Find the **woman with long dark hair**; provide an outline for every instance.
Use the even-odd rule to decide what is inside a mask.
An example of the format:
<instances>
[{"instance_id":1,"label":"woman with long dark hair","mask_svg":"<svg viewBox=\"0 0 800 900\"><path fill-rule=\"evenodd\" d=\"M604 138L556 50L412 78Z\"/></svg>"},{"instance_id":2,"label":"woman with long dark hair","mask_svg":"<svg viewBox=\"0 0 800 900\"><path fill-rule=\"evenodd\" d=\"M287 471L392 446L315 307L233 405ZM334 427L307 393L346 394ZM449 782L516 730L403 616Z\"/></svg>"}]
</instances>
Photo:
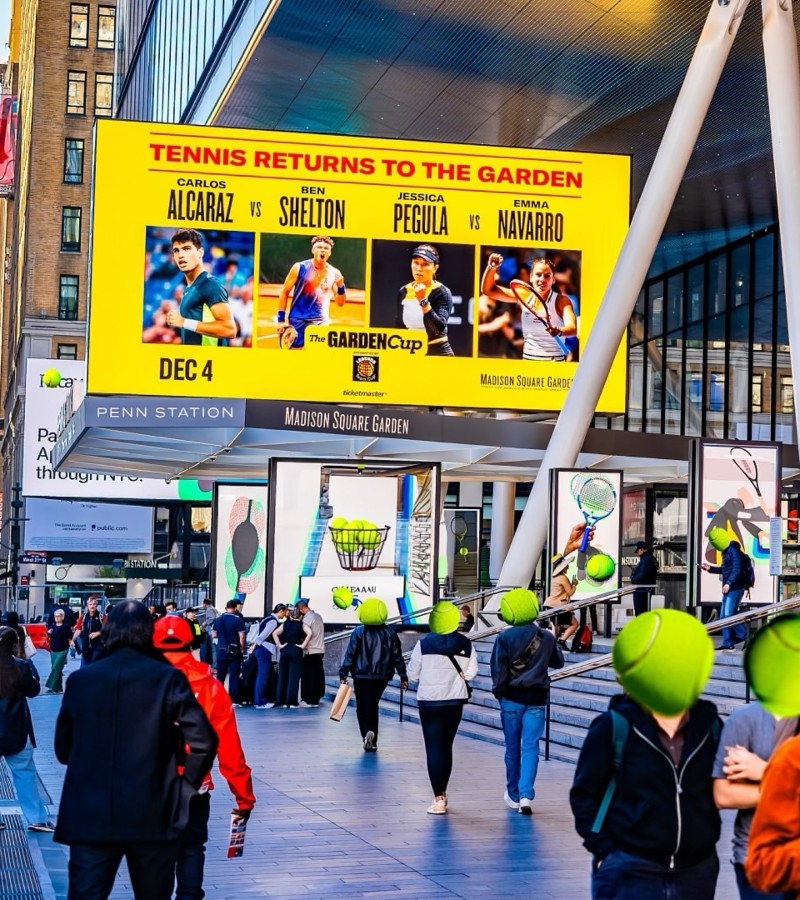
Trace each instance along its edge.
<instances>
[{"instance_id":1,"label":"woman with long dark hair","mask_svg":"<svg viewBox=\"0 0 800 900\"><path fill-rule=\"evenodd\" d=\"M285 706L289 708L298 708L298 695L302 670L303 654L312 636L311 628L304 623L299 609L295 606L292 610L291 617L286 619L273 633L276 644L280 651L276 707Z\"/></svg>"},{"instance_id":2,"label":"woman with long dark hair","mask_svg":"<svg viewBox=\"0 0 800 900\"><path fill-rule=\"evenodd\" d=\"M17 658L18 632L10 627L0 627L0 756L4 757L12 776L21 809L31 831L52 832L54 828L40 793L33 753L36 743L27 698L37 696L40 691L39 675L31 661ZM6 826L0 821L0 830Z\"/></svg>"},{"instance_id":3,"label":"woman with long dark hair","mask_svg":"<svg viewBox=\"0 0 800 900\"><path fill-rule=\"evenodd\" d=\"M14 611L8 611L5 615L5 625L16 632L18 639L17 646L15 650L15 654L19 659L26 659L24 646L27 632L23 625L20 624L18 612Z\"/></svg>"}]
</instances>

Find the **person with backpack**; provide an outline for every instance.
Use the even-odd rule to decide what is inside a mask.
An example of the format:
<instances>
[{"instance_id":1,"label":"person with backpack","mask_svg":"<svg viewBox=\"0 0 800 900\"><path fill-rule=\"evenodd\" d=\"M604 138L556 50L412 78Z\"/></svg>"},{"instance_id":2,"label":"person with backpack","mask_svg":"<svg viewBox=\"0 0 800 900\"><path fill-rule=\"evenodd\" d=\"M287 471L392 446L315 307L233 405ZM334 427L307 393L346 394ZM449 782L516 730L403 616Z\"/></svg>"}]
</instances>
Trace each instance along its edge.
<instances>
[{"instance_id":1,"label":"person with backpack","mask_svg":"<svg viewBox=\"0 0 800 900\"><path fill-rule=\"evenodd\" d=\"M277 660L277 648L274 637L274 632L287 618L289 611L285 604L278 603L269 615L261 620L253 646L253 654L256 660L257 670L254 697L254 706L259 709L269 709L275 707L275 697L277 685L277 675L274 664Z\"/></svg>"},{"instance_id":2,"label":"person with backpack","mask_svg":"<svg viewBox=\"0 0 800 900\"><path fill-rule=\"evenodd\" d=\"M721 566L714 566L704 562L700 567L713 574L719 574L722 585L720 620L736 615L744 594L754 583L752 563L748 555L743 553L739 541L731 540L723 551ZM742 623L731 627L723 628L721 650L735 650L737 643L744 643L747 637L747 627Z\"/></svg>"},{"instance_id":3,"label":"person with backpack","mask_svg":"<svg viewBox=\"0 0 800 900\"><path fill-rule=\"evenodd\" d=\"M538 626L535 621L539 613L537 597L531 590L513 589L501 599L500 610L503 620L515 623L496 637L491 659L492 692L500 702L501 720L505 742L506 789L504 799L506 805L524 815L531 815L539 760L539 741L544 731L549 682L548 668L561 668L564 664L563 652L553 633Z\"/></svg>"},{"instance_id":4,"label":"person with backpack","mask_svg":"<svg viewBox=\"0 0 800 900\"><path fill-rule=\"evenodd\" d=\"M712 773L722 725L714 703L699 699L713 665L713 645L700 622L687 614L669 609L648 612L631 620L618 637L613 648L614 668L627 693L611 697L608 710L593 721L582 745L569 798L576 828L592 857L592 900L707 900L714 897L719 870L716 846L721 830L720 815L713 797Z\"/></svg>"}]
</instances>

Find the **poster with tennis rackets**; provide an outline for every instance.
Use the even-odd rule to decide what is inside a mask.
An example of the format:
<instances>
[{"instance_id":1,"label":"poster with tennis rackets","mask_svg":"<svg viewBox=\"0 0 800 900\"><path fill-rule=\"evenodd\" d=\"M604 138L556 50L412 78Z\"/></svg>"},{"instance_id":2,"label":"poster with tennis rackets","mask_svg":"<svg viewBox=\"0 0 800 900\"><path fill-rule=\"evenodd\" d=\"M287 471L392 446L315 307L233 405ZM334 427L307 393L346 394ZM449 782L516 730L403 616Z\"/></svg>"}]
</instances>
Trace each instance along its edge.
<instances>
[{"instance_id":1,"label":"poster with tennis rackets","mask_svg":"<svg viewBox=\"0 0 800 900\"><path fill-rule=\"evenodd\" d=\"M575 525L585 525L584 538L579 549L568 556L569 566L566 573L568 578L575 579L576 589L573 600L586 599L621 587L620 556L621 558L623 472L619 470L557 469L551 475L550 556L562 552ZM546 583L549 591L551 572L546 571ZM593 538L588 539L593 528Z\"/></svg>"},{"instance_id":2,"label":"poster with tennis rackets","mask_svg":"<svg viewBox=\"0 0 800 900\"><path fill-rule=\"evenodd\" d=\"M480 558L480 536L482 521L482 510L476 507L445 508L443 514L446 531L443 550L447 567L447 574L458 593L462 595L478 590Z\"/></svg>"},{"instance_id":3,"label":"poster with tennis rackets","mask_svg":"<svg viewBox=\"0 0 800 900\"><path fill-rule=\"evenodd\" d=\"M696 563L717 567L722 565L722 548L730 541L737 541L742 551L751 557L755 574L755 584L750 590L749 602L763 604L772 603L776 597L777 581L769 572L770 541L770 520L780 515L781 446L775 443L727 441L701 441L699 445L699 464L693 471L698 481L694 557ZM720 574L698 569L697 603L719 603L721 595Z\"/></svg>"}]
</instances>

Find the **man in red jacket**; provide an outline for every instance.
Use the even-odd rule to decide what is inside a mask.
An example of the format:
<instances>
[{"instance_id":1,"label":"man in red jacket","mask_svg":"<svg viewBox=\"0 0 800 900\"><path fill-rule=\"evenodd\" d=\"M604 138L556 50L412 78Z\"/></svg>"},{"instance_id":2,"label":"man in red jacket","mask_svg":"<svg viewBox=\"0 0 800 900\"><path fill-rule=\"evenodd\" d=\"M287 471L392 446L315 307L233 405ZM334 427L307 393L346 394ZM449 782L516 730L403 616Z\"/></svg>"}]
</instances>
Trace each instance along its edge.
<instances>
[{"instance_id":1,"label":"man in red jacket","mask_svg":"<svg viewBox=\"0 0 800 900\"><path fill-rule=\"evenodd\" d=\"M191 626L184 618L168 616L157 620L154 626L153 643L171 663L184 673L199 704L206 714L219 739L218 756L219 769L236 801L235 815L246 820L249 816L255 803L250 769L245 759L230 697L222 685L212 674L209 665L194 658L190 651L193 638ZM188 826L180 839L176 873L176 900L201 900L205 895L202 888L205 851L208 834L207 828L210 812L210 791L214 788L210 773L206 778L199 794L192 799Z\"/></svg>"}]
</instances>

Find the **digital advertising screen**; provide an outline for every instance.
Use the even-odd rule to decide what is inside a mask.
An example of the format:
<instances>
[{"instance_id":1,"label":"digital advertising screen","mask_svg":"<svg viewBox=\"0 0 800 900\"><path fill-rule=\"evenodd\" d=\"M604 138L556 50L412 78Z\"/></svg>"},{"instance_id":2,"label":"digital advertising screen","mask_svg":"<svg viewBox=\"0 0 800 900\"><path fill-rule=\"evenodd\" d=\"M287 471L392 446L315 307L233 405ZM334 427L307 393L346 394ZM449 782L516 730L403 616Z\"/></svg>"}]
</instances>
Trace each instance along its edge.
<instances>
[{"instance_id":1,"label":"digital advertising screen","mask_svg":"<svg viewBox=\"0 0 800 900\"><path fill-rule=\"evenodd\" d=\"M777 581L770 573L770 519L780 516L780 445L765 443L722 442L700 442L699 495L696 559L698 563L721 568L724 548L732 541L737 541L742 551L750 556L755 574L755 585L749 589L749 603L770 604L776 599ZM720 603L722 585L719 573L698 570L698 603Z\"/></svg>"},{"instance_id":2,"label":"digital advertising screen","mask_svg":"<svg viewBox=\"0 0 800 900\"><path fill-rule=\"evenodd\" d=\"M215 606L221 613L230 599L242 600L242 612L244 616L262 618L265 614L267 539L268 488L266 483L246 483L229 484L218 482L214 486L212 549L212 597Z\"/></svg>"},{"instance_id":3,"label":"digital advertising screen","mask_svg":"<svg viewBox=\"0 0 800 900\"><path fill-rule=\"evenodd\" d=\"M273 460L270 476L271 498L269 555L275 562L269 571L268 594L270 609L277 603L293 604L302 597L330 624L356 624L358 604L370 597L379 597L386 604L390 618L406 614L410 624L419 624L413 612L432 606L436 598L440 486L438 465L401 463L395 465L357 464L350 462Z\"/></svg>"},{"instance_id":4,"label":"digital advertising screen","mask_svg":"<svg viewBox=\"0 0 800 900\"><path fill-rule=\"evenodd\" d=\"M560 410L629 225L630 158L626 156L186 126L99 119L96 125L87 388L93 393L418 405L429 406L420 384L435 385L438 406ZM621 343L600 399L598 411L623 412L625 405L625 352Z\"/></svg>"},{"instance_id":5,"label":"digital advertising screen","mask_svg":"<svg viewBox=\"0 0 800 900\"><path fill-rule=\"evenodd\" d=\"M566 573L577 589L570 600L578 601L621 588L621 549L623 494L623 473L618 470L587 470L557 469L551 473L551 505L550 544L552 555L561 553L574 526L585 523L588 529L594 528L594 536L566 558L569 564ZM548 570L546 584L550 585L552 574Z\"/></svg>"}]
</instances>

